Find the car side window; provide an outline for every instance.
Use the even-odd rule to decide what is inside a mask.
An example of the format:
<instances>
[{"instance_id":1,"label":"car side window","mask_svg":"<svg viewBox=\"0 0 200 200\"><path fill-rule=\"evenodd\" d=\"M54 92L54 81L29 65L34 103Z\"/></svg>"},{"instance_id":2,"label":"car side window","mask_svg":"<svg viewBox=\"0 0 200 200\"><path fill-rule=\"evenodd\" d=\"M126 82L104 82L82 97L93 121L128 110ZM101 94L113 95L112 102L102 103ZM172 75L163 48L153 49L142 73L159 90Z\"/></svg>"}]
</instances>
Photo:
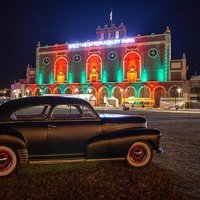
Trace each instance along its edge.
<instances>
[{"instance_id":1,"label":"car side window","mask_svg":"<svg viewBox=\"0 0 200 200\"><path fill-rule=\"evenodd\" d=\"M89 108L90 107L84 106L79 107L81 108L83 115L82 113L83 118L96 118L96 117L95 113Z\"/></svg>"},{"instance_id":2,"label":"car side window","mask_svg":"<svg viewBox=\"0 0 200 200\"><path fill-rule=\"evenodd\" d=\"M76 105L58 105L56 106L55 106L52 112L51 118L54 119L67 119L71 120L72 119L78 119L82 118L82 113L78 109Z\"/></svg>"},{"instance_id":3,"label":"car side window","mask_svg":"<svg viewBox=\"0 0 200 200\"><path fill-rule=\"evenodd\" d=\"M93 118L93 119L97 117L96 116L90 108L86 106L82 105L57 105L53 110L51 115L52 119L58 119L75 120L81 120Z\"/></svg>"},{"instance_id":4,"label":"car side window","mask_svg":"<svg viewBox=\"0 0 200 200\"><path fill-rule=\"evenodd\" d=\"M16 111L11 115L11 119L15 121L20 120L38 120L45 119L47 116L50 110L50 105L39 105L35 106L31 106L23 108L20 109Z\"/></svg>"}]
</instances>

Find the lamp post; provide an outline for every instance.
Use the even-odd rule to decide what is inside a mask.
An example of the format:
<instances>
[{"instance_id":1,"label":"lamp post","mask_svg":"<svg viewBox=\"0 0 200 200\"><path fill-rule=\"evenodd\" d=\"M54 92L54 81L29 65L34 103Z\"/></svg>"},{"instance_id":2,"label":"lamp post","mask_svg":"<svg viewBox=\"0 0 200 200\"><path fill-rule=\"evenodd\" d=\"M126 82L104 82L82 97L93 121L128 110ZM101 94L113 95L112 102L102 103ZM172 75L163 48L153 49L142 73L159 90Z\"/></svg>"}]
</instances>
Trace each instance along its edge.
<instances>
[{"instance_id":1,"label":"lamp post","mask_svg":"<svg viewBox=\"0 0 200 200\"><path fill-rule=\"evenodd\" d=\"M180 94L182 90L183 89L179 88L177 89L178 95L179 106L180 108Z\"/></svg>"},{"instance_id":2,"label":"lamp post","mask_svg":"<svg viewBox=\"0 0 200 200\"><path fill-rule=\"evenodd\" d=\"M39 91L39 96L42 96L42 92L43 92L41 88Z\"/></svg>"},{"instance_id":3,"label":"lamp post","mask_svg":"<svg viewBox=\"0 0 200 200\"><path fill-rule=\"evenodd\" d=\"M30 96L30 91L31 90L27 89L27 96Z\"/></svg>"},{"instance_id":4,"label":"lamp post","mask_svg":"<svg viewBox=\"0 0 200 200\"><path fill-rule=\"evenodd\" d=\"M120 89L120 90L122 94L123 103L123 107L125 107L125 102L124 89Z\"/></svg>"},{"instance_id":5,"label":"lamp post","mask_svg":"<svg viewBox=\"0 0 200 200\"><path fill-rule=\"evenodd\" d=\"M75 91L75 93L77 93L79 99L79 88L76 88Z\"/></svg>"},{"instance_id":6,"label":"lamp post","mask_svg":"<svg viewBox=\"0 0 200 200\"><path fill-rule=\"evenodd\" d=\"M122 92L123 100L123 110L129 110L129 107L126 107L125 99L125 95L126 89L121 89L120 91Z\"/></svg>"}]
</instances>

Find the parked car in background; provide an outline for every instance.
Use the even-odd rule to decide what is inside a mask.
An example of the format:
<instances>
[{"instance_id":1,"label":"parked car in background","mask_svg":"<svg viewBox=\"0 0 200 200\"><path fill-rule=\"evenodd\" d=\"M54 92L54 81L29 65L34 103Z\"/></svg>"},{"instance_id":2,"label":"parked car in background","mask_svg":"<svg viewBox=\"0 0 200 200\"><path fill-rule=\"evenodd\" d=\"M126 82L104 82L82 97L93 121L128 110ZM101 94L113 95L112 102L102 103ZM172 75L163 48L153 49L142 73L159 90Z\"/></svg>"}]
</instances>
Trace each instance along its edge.
<instances>
[{"instance_id":1,"label":"parked car in background","mask_svg":"<svg viewBox=\"0 0 200 200\"><path fill-rule=\"evenodd\" d=\"M10 100L10 97L1 96L0 99L0 105L4 103L5 103Z\"/></svg>"},{"instance_id":2,"label":"parked car in background","mask_svg":"<svg viewBox=\"0 0 200 200\"><path fill-rule=\"evenodd\" d=\"M101 159L126 159L131 166L136 167L143 167L149 164L153 158L153 149L158 153L162 152L160 145L161 132L157 129L147 128L147 122L145 118L140 116L116 114L98 114L88 102L80 98L59 96L41 96L39 97L25 97L7 102L0 106L0 177L9 175L16 171L20 165L31 163L31 161L59 159L82 160L86 161L92 159L96 160Z\"/></svg>"}]
</instances>

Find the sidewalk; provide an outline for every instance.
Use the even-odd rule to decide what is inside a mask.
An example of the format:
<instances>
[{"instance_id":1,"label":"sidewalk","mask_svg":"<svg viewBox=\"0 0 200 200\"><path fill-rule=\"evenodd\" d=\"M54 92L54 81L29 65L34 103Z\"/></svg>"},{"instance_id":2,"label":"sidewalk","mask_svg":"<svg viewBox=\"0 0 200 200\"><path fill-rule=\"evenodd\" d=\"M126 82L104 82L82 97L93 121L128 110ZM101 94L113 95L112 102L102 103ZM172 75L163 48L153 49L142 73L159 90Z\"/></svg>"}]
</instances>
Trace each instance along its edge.
<instances>
[{"instance_id":1,"label":"sidewalk","mask_svg":"<svg viewBox=\"0 0 200 200\"><path fill-rule=\"evenodd\" d=\"M200 113L200 109L178 109L180 110L171 109L155 108L149 107L143 108L139 108L135 107L137 108L130 108L129 111L125 111L125 112L134 111L148 111L153 112L151 111L156 112L174 112L189 113ZM105 110L110 111L108 110L115 111L113 110L119 111L123 111L123 107L101 107L97 106L99 107L94 107L95 110Z\"/></svg>"}]
</instances>

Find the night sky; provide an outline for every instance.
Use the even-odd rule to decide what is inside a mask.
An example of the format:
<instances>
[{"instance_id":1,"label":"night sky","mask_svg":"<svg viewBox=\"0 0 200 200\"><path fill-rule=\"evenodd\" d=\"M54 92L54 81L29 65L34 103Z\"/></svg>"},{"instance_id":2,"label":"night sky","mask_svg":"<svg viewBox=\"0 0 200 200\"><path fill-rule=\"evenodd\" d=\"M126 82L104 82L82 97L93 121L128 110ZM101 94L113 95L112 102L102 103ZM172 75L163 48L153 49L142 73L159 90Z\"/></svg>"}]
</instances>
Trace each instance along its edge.
<instances>
[{"instance_id":1,"label":"night sky","mask_svg":"<svg viewBox=\"0 0 200 200\"><path fill-rule=\"evenodd\" d=\"M177 59L182 58L183 53L186 53L187 63L189 67L188 77L195 74L195 70L200 76L200 66L198 62L200 44L198 35L200 35L200 11L199 0L107 0L44 0L5 0L0 2L0 70L0 88L9 87L14 81L25 77L27 64L29 64L35 67L35 62L36 46L39 40L42 45L46 45L62 44L66 42L71 43L78 41L83 42L87 40L96 40L96 29L99 24L102 28L106 24L110 26L110 22L109 18L111 7L113 10L113 22L117 27L122 21L127 29L127 33L128 37L140 35L148 35L152 33L158 34L163 33L168 25L172 35L172 59Z\"/></svg>"}]
</instances>

